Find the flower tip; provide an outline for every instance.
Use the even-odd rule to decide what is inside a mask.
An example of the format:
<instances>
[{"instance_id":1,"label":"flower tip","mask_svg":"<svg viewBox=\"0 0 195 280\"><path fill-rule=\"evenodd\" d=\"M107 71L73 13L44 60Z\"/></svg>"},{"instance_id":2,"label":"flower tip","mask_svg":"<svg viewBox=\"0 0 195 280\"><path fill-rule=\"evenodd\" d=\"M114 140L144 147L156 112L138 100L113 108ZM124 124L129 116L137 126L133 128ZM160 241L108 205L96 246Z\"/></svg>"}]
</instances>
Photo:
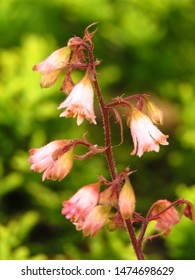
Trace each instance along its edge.
<instances>
[{"instance_id":1,"label":"flower tip","mask_svg":"<svg viewBox=\"0 0 195 280\"><path fill-rule=\"evenodd\" d=\"M34 71L38 71L37 66L37 64L33 66L32 69Z\"/></svg>"},{"instance_id":2,"label":"flower tip","mask_svg":"<svg viewBox=\"0 0 195 280\"><path fill-rule=\"evenodd\" d=\"M46 181L45 180L45 177L43 175L42 177L42 182Z\"/></svg>"},{"instance_id":3,"label":"flower tip","mask_svg":"<svg viewBox=\"0 0 195 280\"><path fill-rule=\"evenodd\" d=\"M129 154L131 155L135 155L136 153L136 151L134 150Z\"/></svg>"},{"instance_id":4,"label":"flower tip","mask_svg":"<svg viewBox=\"0 0 195 280\"><path fill-rule=\"evenodd\" d=\"M42 81L40 83L40 87L43 88L49 88L52 84L48 82L49 83L46 83Z\"/></svg>"},{"instance_id":5,"label":"flower tip","mask_svg":"<svg viewBox=\"0 0 195 280\"><path fill-rule=\"evenodd\" d=\"M60 117L66 117L66 113L64 112L63 111L60 115Z\"/></svg>"},{"instance_id":6,"label":"flower tip","mask_svg":"<svg viewBox=\"0 0 195 280\"><path fill-rule=\"evenodd\" d=\"M84 118L80 115L78 113L77 121L77 125L80 126L83 122Z\"/></svg>"}]
</instances>

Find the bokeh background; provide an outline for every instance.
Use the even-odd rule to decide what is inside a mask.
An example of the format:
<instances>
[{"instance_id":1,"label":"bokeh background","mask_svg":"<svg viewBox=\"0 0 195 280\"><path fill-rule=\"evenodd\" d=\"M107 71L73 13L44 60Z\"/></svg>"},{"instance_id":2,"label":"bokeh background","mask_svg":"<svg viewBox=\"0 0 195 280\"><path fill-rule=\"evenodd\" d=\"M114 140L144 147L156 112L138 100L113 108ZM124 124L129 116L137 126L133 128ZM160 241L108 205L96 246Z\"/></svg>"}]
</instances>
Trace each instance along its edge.
<instances>
[{"instance_id":1,"label":"bokeh background","mask_svg":"<svg viewBox=\"0 0 195 280\"><path fill-rule=\"evenodd\" d=\"M79 187L96 181L99 175L109 176L104 157L96 156L83 162L76 162L70 174L61 182L41 181L41 175L29 170L28 155L29 148L42 146L55 139L81 137L87 130L89 140L99 144L103 144L100 113L96 107L98 126L89 125L86 121L78 128L75 120L60 118L56 108L64 99L64 94L59 90L62 79L49 89L40 89L40 73L32 73L32 66L46 58L50 53L66 44L69 38L74 35L83 36L83 32L87 25L98 20L98 31L94 37L96 57L102 61L98 69L100 83L106 100L121 95L149 92L152 98L164 111L164 125L161 130L169 136L169 146L161 147L160 153L145 153L142 158L128 156L133 147L129 131L124 122L125 138L124 144L114 149L118 171L122 171L128 164L133 169L139 170L131 176L137 199L136 211L145 215L152 203L159 199L168 199L173 201L181 196L195 203L195 53L195 1L191 0L121 0L50 0L1 0L0 5L0 259L135 259L127 234L120 230L111 233L104 229L93 238L83 238L82 232L76 232L74 226L61 215L61 202L68 199ZM176 225L169 236L156 239L147 243L144 250L147 259L195 259L195 228L191 221L183 217L180 224ZM114 124L112 128L113 144L117 145L120 141L118 125ZM75 73L75 79L79 79L80 73ZM152 225L149 229L149 233L154 233Z\"/></svg>"}]
</instances>

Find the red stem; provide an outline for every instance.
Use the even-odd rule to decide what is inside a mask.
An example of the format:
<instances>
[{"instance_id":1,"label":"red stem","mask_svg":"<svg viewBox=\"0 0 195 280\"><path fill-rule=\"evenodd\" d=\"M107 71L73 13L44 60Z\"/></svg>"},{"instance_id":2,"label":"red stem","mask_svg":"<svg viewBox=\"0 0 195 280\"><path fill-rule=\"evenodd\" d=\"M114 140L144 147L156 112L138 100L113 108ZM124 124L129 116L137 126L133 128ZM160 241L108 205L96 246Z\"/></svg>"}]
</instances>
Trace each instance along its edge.
<instances>
[{"instance_id":1,"label":"red stem","mask_svg":"<svg viewBox=\"0 0 195 280\"><path fill-rule=\"evenodd\" d=\"M110 130L109 113L108 114L109 108L105 105L102 94L97 78L94 59L93 52L92 48L87 44L83 42L83 45L88 52L90 63L92 65L93 81L95 89L97 93L98 98L101 109L103 121L104 131L105 143L105 147L107 147L106 151L105 152L110 172L113 180L117 179L117 173L114 160L112 151L111 136ZM142 249L140 245L137 241L136 237L132 223L130 219L126 219L128 220L124 220L128 233L134 249L136 255L139 260L144 260L144 255L143 257Z\"/></svg>"}]
</instances>

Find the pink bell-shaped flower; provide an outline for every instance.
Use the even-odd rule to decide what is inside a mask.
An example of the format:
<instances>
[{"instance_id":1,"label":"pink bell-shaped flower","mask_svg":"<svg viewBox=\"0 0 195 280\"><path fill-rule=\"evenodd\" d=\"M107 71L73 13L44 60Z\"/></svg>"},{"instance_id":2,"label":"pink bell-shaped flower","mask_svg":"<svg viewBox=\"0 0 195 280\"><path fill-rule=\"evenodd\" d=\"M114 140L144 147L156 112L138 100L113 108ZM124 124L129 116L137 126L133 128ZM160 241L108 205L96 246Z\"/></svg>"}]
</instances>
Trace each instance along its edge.
<instances>
[{"instance_id":1,"label":"pink bell-shaped flower","mask_svg":"<svg viewBox=\"0 0 195 280\"><path fill-rule=\"evenodd\" d=\"M82 120L86 119L91 123L92 123L96 124L94 110L94 92L92 84L89 75L88 70L86 74L80 82L75 85L70 93L64 102L62 102L58 108L59 109L67 107L65 111L61 113L60 117L76 117L77 115L77 125L79 125L84 121Z\"/></svg>"},{"instance_id":2,"label":"pink bell-shaped flower","mask_svg":"<svg viewBox=\"0 0 195 280\"><path fill-rule=\"evenodd\" d=\"M28 161L32 163L30 169L35 171L39 173L44 171L42 178L43 182L45 179L56 180L58 179L60 182L70 171L72 167L73 163L73 147L71 147L68 151L64 152L63 150L66 145L71 141L69 140L55 140L44 146L40 148L34 148L30 150L30 156L28 160Z\"/></svg>"},{"instance_id":3,"label":"pink bell-shaped flower","mask_svg":"<svg viewBox=\"0 0 195 280\"><path fill-rule=\"evenodd\" d=\"M168 145L167 139L169 135L165 135L154 125L149 117L139 110L133 106L131 114L127 121L127 123L130 128L134 146L134 148L131 154L131 155L135 155L136 154L140 157L142 156L145 151L153 151L158 152L159 150L159 144L164 145Z\"/></svg>"},{"instance_id":4,"label":"pink bell-shaped flower","mask_svg":"<svg viewBox=\"0 0 195 280\"><path fill-rule=\"evenodd\" d=\"M180 220L178 216L178 213L175 208L171 207L164 212L158 216L156 220L157 222L155 227L157 231L162 230L165 235L168 235L171 231L172 226L177 224ZM158 213L170 205L172 204L167 200L159 200L152 206L151 216L157 215Z\"/></svg>"},{"instance_id":5,"label":"pink bell-shaped flower","mask_svg":"<svg viewBox=\"0 0 195 280\"><path fill-rule=\"evenodd\" d=\"M33 71L42 72L42 76L40 84L43 88L49 87L53 85L61 73L66 67L69 61L71 52L71 48L67 46L54 51L49 57L48 57L43 61L33 67Z\"/></svg>"},{"instance_id":6,"label":"pink bell-shaped flower","mask_svg":"<svg viewBox=\"0 0 195 280\"><path fill-rule=\"evenodd\" d=\"M76 192L68 201L65 201L61 204L63 205L62 214L66 216L67 219L72 219L70 220L74 223L78 223L82 225L90 211L97 205L99 198L100 184L99 182L92 184L83 187Z\"/></svg>"}]
</instances>

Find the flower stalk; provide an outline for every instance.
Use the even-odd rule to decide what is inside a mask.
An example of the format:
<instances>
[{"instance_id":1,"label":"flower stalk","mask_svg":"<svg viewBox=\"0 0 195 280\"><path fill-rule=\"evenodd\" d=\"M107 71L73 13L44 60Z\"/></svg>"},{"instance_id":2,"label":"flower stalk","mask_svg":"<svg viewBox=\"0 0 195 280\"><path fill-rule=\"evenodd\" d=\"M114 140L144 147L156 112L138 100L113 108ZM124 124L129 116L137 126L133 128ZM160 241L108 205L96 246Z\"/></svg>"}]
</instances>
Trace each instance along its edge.
<instances>
[{"instance_id":1,"label":"flower stalk","mask_svg":"<svg viewBox=\"0 0 195 280\"><path fill-rule=\"evenodd\" d=\"M100 61L94 59L94 44L92 38L96 31L89 33L89 28L97 23L93 23L85 29L85 35L83 39L79 37L74 37L69 40L66 47L60 49L55 51L47 58L33 67L33 71L42 72L41 87L49 87L53 85L62 72L67 71L60 89L65 93L66 99L59 105L58 109L66 108L61 114L60 117L77 117L77 125L81 125L85 119L92 124L96 124L96 117L94 109L94 88L97 95L101 112L104 132L104 147L89 142L84 134L82 139L56 140L40 148L34 148L30 150L30 156L28 160L32 164L30 169L36 172L43 172L42 179L57 180L61 180L68 175L73 166L73 161L78 160L82 161L100 153L104 153L110 173L111 181L107 181L102 175L97 182L84 186L77 191L70 199L63 202L62 214L74 224L77 230L82 230L84 236L94 237L105 224L110 231L120 228L126 229L136 255L138 260L144 260L143 247L143 241L157 237L163 234L165 235L169 234L173 226L178 223L183 215L190 219L195 223L195 206L184 199L180 199L172 203L165 199L159 200L152 205L146 217L143 217L135 211L136 201L134 190L130 182L129 175L134 172L127 167L122 172L118 173L116 167L112 149L111 126L109 117L110 109L115 113L116 121L120 126L120 131L121 141L119 145L123 144L123 128L122 119L119 112L116 108L118 106L128 109L127 124L130 129L134 148L130 155L136 155L140 157L146 152L154 151L159 153L160 145L168 145L167 136L163 134L156 125L163 123L163 113L155 104L149 101L149 97L146 93L142 94L136 94L126 97L120 96L115 98L115 100L106 104L97 78L96 66L100 64ZM84 76L76 85L70 76L75 69L86 71ZM156 222L155 230L160 232L160 233L145 237L146 230L149 222L155 220ZM75 148L79 145L84 146L88 151L81 155L75 155ZM138 238L133 225L135 222L141 224L141 229ZM181 206L186 205L180 216L174 206ZM101 191L102 185L107 188Z\"/></svg>"},{"instance_id":2,"label":"flower stalk","mask_svg":"<svg viewBox=\"0 0 195 280\"><path fill-rule=\"evenodd\" d=\"M108 147L105 152L107 159L107 161L112 178L114 181L117 177L117 172L113 156L111 138L111 134L109 118L109 109L104 102L102 93L97 79L96 70L94 66L93 67L93 81L94 85L98 98L101 109L103 122L105 146ZM144 260L144 256L141 247L137 241L133 226L132 227L131 219L129 218L125 220L124 220L130 240L134 249L136 255L139 260ZM87 49L89 56L89 58L91 65L94 65L94 60L93 51L87 44L83 44L86 49Z\"/></svg>"}]
</instances>

